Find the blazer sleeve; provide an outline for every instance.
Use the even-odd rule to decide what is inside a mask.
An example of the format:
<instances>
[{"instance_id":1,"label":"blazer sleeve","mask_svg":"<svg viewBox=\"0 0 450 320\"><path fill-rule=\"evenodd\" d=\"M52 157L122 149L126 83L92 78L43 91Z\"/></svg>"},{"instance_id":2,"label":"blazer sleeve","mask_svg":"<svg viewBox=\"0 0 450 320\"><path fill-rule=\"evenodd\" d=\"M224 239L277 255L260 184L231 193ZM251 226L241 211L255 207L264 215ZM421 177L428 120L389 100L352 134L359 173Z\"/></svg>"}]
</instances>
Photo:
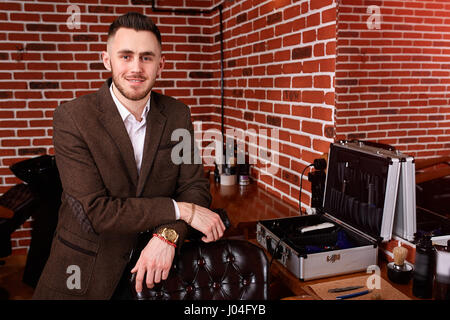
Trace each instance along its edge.
<instances>
[{"instance_id":1,"label":"blazer sleeve","mask_svg":"<svg viewBox=\"0 0 450 320\"><path fill-rule=\"evenodd\" d=\"M175 211L172 199L168 197L142 198L119 198L108 195L107 191L89 149L69 111L62 105L55 110L53 122L54 128L53 140L54 138L55 157L64 192L81 204L82 208L88 219L95 233L137 234L163 224L167 224L175 221Z\"/></svg>"},{"instance_id":2,"label":"blazer sleeve","mask_svg":"<svg viewBox=\"0 0 450 320\"><path fill-rule=\"evenodd\" d=\"M189 131L190 143L190 163L185 163L181 164L177 183L177 187L173 199L178 202L187 202L196 204L203 207L209 208L212 200L210 190L209 179L205 177L203 166L200 160L194 137L194 131L189 111L188 111L185 128ZM169 224L164 224L163 226L175 229L179 235L178 248L180 248L184 240L193 229L187 225L184 221L180 220Z\"/></svg>"}]
</instances>

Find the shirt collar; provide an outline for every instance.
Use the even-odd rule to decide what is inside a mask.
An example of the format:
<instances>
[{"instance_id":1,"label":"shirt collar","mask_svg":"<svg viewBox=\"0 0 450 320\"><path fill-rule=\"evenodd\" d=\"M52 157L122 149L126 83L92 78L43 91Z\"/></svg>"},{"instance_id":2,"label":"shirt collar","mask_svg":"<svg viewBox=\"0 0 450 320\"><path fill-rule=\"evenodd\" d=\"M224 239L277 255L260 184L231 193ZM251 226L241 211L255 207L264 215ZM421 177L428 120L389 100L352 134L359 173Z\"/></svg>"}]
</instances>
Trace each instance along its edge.
<instances>
[{"instance_id":1,"label":"shirt collar","mask_svg":"<svg viewBox=\"0 0 450 320\"><path fill-rule=\"evenodd\" d=\"M114 101L123 121L125 122L126 120L130 115L134 117L131 113L118 99L114 93L113 89L113 85L111 82L110 91L111 95ZM141 117L145 122L147 115L150 108L150 98L149 98L143 111Z\"/></svg>"}]
</instances>

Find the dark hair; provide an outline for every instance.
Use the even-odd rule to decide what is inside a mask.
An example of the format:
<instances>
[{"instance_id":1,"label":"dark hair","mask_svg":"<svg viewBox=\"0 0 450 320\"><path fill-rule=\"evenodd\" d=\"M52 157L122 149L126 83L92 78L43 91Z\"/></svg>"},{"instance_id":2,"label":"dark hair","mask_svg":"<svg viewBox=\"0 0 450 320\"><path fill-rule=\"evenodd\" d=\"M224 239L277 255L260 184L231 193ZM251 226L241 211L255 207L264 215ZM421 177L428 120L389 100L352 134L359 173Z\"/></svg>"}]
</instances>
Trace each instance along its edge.
<instances>
[{"instance_id":1,"label":"dark hair","mask_svg":"<svg viewBox=\"0 0 450 320\"><path fill-rule=\"evenodd\" d=\"M110 25L108 33L108 39L115 35L115 34L119 28L128 28L133 29L137 31L149 31L153 33L156 37L161 46L161 36L160 32L158 28L151 18L137 12L129 12L119 17Z\"/></svg>"}]
</instances>

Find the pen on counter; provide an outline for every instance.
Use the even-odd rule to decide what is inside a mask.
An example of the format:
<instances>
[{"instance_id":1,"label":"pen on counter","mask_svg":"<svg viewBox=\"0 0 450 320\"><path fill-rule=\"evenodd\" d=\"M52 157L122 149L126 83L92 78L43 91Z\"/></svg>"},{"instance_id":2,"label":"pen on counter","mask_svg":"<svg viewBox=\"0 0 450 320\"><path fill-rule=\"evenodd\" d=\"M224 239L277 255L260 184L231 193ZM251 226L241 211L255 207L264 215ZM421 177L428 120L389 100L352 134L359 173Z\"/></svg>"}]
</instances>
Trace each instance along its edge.
<instances>
[{"instance_id":1,"label":"pen on counter","mask_svg":"<svg viewBox=\"0 0 450 320\"><path fill-rule=\"evenodd\" d=\"M366 290L364 291L358 292L345 295L335 297L339 300L343 299L347 299L360 296L365 295L371 292L371 290Z\"/></svg>"},{"instance_id":2,"label":"pen on counter","mask_svg":"<svg viewBox=\"0 0 450 320\"><path fill-rule=\"evenodd\" d=\"M349 287L344 287L329 289L328 292L331 293L336 293L348 291L364 288L366 286L347 286Z\"/></svg>"}]
</instances>

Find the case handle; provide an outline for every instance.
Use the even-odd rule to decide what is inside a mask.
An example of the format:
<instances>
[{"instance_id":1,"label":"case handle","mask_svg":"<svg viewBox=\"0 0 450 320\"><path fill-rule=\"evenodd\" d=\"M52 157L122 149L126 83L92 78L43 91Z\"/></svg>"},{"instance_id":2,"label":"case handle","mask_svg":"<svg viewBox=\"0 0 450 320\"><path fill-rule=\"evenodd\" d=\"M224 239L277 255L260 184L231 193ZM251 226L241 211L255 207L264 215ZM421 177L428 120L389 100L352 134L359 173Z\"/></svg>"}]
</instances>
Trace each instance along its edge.
<instances>
[{"instance_id":1,"label":"case handle","mask_svg":"<svg viewBox=\"0 0 450 320\"><path fill-rule=\"evenodd\" d=\"M357 140L351 140L348 142L360 143L373 147L382 149L390 151L394 151L397 149L393 146L388 144L379 143L371 141L359 140L355 139Z\"/></svg>"}]
</instances>

